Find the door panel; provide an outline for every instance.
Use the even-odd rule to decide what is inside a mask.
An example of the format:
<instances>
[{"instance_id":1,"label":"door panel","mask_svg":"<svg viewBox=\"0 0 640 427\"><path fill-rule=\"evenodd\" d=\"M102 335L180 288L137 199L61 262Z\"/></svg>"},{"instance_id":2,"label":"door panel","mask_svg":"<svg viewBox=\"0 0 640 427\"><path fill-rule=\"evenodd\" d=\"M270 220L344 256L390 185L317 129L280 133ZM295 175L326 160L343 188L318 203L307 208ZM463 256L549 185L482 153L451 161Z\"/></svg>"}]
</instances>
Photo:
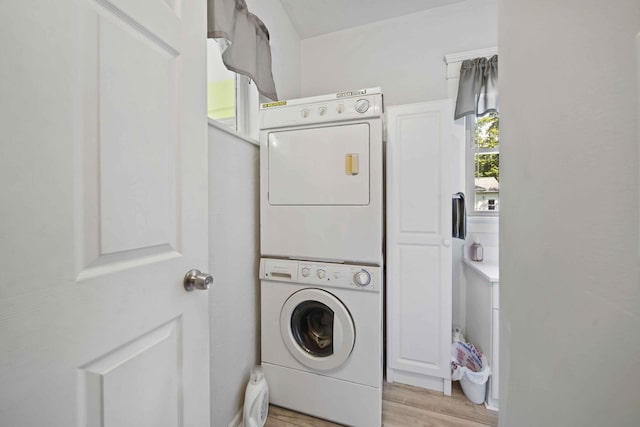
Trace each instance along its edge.
<instances>
[{"instance_id":1,"label":"door panel","mask_svg":"<svg viewBox=\"0 0 640 427\"><path fill-rule=\"evenodd\" d=\"M269 204L276 205L368 205L370 196L369 159L369 124L356 124L354 125L335 126L269 133L268 145L268 166Z\"/></svg>"},{"instance_id":2,"label":"door panel","mask_svg":"<svg viewBox=\"0 0 640 427\"><path fill-rule=\"evenodd\" d=\"M440 137L439 115L407 114L398 118L396 125L400 136L416 138L416 142L410 143L404 141L400 142L393 148L397 150L398 163L400 170L396 171L398 180L399 222L399 231L404 234L415 233L436 234L440 232L441 220L441 205L433 202L440 199L442 166L438 164L441 154L441 143L428 143L428 141L439 141Z\"/></svg>"},{"instance_id":3,"label":"door panel","mask_svg":"<svg viewBox=\"0 0 640 427\"><path fill-rule=\"evenodd\" d=\"M209 424L208 293L184 291L182 279L190 268L206 270L208 250L207 214L206 41L206 2L182 2L155 0L71 0L44 2L28 1L0 3L0 15L10 18L0 29L0 42L7 65L0 89L13 102L0 105L0 126L10 142L0 158L0 179L9 185L0 186L0 199L12 201L0 207L0 314L0 381L12 387L0 387L0 424L10 426L201 426Z\"/></svg>"},{"instance_id":4,"label":"door panel","mask_svg":"<svg viewBox=\"0 0 640 427\"><path fill-rule=\"evenodd\" d=\"M420 245L399 245L396 252L399 263L397 272L402 286L399 290L398 308L402 314L399 325L399 348L396 363L411 366L414 370L429 374L429 370L438 369L440 361L440 346L433 344L441 342L440 319L440 294L441 290L439 286L434 286L430 284L439 282L441 276L439 247L431 247Z\"/></svg>"},{"instance_id":5,"label":"door panel","mask_svg":"<svg viewBox=\"0 0 640 427\"><path fill-rule=\"evenodd\" d=\"M153 39L140 31L140 25L133 25L113 15L98 17L98 53L99 129L100 187L101 253L111 253L166 244L175 250L176 234L176 129L178 118L176 107L176 51L156 35Z\"/></svg>"},{"instance_id":6,"label":"door panel","mask_svg":"<svg viewBox=\"0 0 640 427\"><path fill-rule=\"evenodd\" d=\"M181 322L178 318L149 333L137 338L118 349L103 356L81 368L79 382L80 399L84 401L84 414L84 420L80 423L87 426L150 427L161 425L179 425L183 419L183 410L180 397L183 392L182 385L182 373L179 367L179 360L182 356L180 344L182 337Z\"/></svg>"}]
</instances>

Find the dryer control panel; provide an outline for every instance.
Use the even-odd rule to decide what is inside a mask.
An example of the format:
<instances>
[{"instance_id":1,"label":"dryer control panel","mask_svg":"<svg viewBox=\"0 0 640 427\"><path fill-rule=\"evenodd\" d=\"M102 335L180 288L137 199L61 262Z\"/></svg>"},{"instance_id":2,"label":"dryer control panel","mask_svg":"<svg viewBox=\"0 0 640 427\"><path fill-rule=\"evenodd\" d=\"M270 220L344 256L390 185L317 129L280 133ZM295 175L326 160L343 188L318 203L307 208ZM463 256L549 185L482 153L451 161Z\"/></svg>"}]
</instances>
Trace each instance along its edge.
<instances>
[{"instance_id":1,"label":"dryer control panel","mask_svg":"<svg viewBox=\"0 0 640 427\"><path fill-rule=\"evenodd\" d=\"M364 266L330 263L272 259L262 259L260 266L260 279L265 280L291 282L322 287L331 287L344 288L365 291L380 292L382 284L381 268L376 266Z\"/></svg>"},{"instance_id":2,"label":"dryer control panel","mask_svg":"<svg viewBox=\"0 0 640 427\"><path fill-rule=\"evenodd\" d=\"M382 96L379 88L369 88L329 95L282 101L262 104L260 108L260 130L289 126L303 126L309 124L361 119L381 118L383 111Z\"/></svg>"}]
</instances>

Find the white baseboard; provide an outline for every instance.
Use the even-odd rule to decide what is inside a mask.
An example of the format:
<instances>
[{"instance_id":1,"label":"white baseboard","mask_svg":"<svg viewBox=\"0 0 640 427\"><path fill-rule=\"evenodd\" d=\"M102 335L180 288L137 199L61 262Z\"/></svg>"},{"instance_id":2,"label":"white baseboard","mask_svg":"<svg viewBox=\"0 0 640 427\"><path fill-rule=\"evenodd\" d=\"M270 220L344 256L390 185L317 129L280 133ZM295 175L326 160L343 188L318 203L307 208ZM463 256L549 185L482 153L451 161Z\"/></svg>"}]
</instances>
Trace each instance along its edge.
<instances>
[{"instance_id":1,"label":"white baseboard","mask_svg":"<svg viewBox=\"0 0 640 427\"><path fill-rule=\"evenodd\" d=\"M242 414L243 412L242 407L236 414L230 423L229 423L228 427L243 427L242 418Z\"/></svg>"},{"instance_id":2,"label":"white baseboard","mask_svg":"<svg viewBox=\"0 0 640 427\"><path fill-rule=\"evenodd\" d=\"M447 395L451 395L451 380L442 378L419 374L393 369L389 369L387 372L387 382L396 382L441 392Z\"/></svg>"}]
</instances>

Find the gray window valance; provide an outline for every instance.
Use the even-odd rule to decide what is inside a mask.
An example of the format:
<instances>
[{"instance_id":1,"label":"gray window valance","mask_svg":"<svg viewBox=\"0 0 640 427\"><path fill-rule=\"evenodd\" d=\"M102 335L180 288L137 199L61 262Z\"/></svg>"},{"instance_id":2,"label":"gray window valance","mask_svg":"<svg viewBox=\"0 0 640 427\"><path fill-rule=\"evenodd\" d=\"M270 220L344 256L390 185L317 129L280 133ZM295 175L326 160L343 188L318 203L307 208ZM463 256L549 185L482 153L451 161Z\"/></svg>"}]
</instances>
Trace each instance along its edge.
<instances>
[{"instance_id":1,"label":"gray window valance","mask_svg":"<svg viewBox=\"0 0 640 427\"><path fill-rule=\"evenodd\" d=\"M269 33L263 22L257 17L248 11L245 0L208 0L208 38L222 39L226 40L228 46L221 55L226 68L232 71L247 76L253 80L261 94L273 100L278 100L272 72L272 65Z\"/></svg>"},{"instance_id":2,"label":"gray window valance","mask_svg":"<svg viewBox=\"0 0 640 427\"><path fill-rule=\"evenodd\" d=\"M498 56L495 55L488 59L483 57L463 61L461 66L458 92L454 119L458 119L467 115L475 114L477 116L481 116L491 112L498 112Z\"/></svg>"}]
</instances>

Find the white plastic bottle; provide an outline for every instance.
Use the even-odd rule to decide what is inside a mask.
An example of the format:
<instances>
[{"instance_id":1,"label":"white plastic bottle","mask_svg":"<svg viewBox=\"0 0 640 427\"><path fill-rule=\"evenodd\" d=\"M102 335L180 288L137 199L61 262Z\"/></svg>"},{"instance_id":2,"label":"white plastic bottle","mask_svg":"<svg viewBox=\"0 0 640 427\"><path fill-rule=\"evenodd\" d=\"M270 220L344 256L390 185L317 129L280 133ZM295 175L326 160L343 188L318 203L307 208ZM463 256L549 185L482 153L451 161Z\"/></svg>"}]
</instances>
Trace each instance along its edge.
<instances>
[{"instance_id":1,"label":"white plastic bottle","mask_svg":"<svg viewBox=\"0 0 640 427\"><path fill-rule=\"evenodd\" d=\"M243 412L243 427L263 427L266 423L269 405L269 395L268 386L263 374L261 366L257 366L252 369L250 380L247 386L245 394L245 400Z\"/></svg>"}]
</instances>

